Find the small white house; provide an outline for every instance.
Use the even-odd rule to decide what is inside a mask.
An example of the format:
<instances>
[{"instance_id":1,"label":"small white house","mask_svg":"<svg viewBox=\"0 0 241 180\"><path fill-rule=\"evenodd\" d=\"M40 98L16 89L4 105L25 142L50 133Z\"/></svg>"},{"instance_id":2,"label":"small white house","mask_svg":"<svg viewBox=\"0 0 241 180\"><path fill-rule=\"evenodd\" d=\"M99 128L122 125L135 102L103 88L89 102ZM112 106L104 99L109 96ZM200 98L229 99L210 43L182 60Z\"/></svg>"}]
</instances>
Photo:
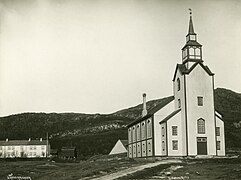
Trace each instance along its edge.
<instances>
[{"instance_id":1,"label":"small white house","mask_svg":"<svg viewBox=\"0 0 241 180\"><path fill-rule=\"evenodd\" d=\"M110 155L116 154L127 153L127 150L128 140L118 140L113 148L109 154Z\"/></svg>"},{"instance_id":2,"label":"small white house","mask_svg":"<svg viewBox=\"0 0 241 180\"><path fill-rule=\"evenodd\" d=\"M200 155L213 156L225 156L224 123L220 114L214 109L214 74L204 63L202 56L202 45L198 43L192 20L192 16L190 16L189 29L186 39L186 43L182 49L182 63L177 65L174 73L173 82L173 98L169 98L163 103L155 107L148 112L146 109L146 95L143 93L143 108L142 117L132 122L128 126L128 157L133 158L141 157L184 156L196 156Z\"/></svg>"},{"instance_id":3,"label":"small white house","mask_svg":"<svg viewBox=\"0 0 241 180\"><path fill-rule=\"evenodd\" d=\"M40 140L30 140L32 139L26 140L10 140L6 139L6 141L0 141L0 158L35 158L39 157L41 158L50 156L49 155L50 149L50 145L48 140L43 140L41 137Z\"/></svg>"}]
</instances>

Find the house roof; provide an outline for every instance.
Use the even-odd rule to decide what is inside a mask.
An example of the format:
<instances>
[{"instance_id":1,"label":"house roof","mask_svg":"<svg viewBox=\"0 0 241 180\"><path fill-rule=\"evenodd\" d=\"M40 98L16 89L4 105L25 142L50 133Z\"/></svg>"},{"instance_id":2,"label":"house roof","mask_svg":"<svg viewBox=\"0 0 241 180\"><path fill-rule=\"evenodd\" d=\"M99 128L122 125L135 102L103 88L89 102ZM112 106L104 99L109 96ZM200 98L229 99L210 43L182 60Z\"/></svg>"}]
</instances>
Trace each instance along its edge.
<instances>
[{"instance_id":1,"label":"house roof","mask_svg":"<svg viewBox=\"0 0 241 180\"><path fill-rule=\"evenodd\" d=\"M77 148L75 146L72 146L68 147L63 147L62 146L61 151L65 150L63 151L68 150L75 150Z\"/></svg>"},{"instance_id":2,"label":"house roof","mask_svg":"<svg viewBox=\"0 0 241 180\"><path fill-rule=\"evenodd\" d=\"M10 140L6 141L7 140L3 141L0 141L0 146L16 146L20 145L18 146L23 145L23 146L26 145L45 145L47 144L47 140L41 140L43 141L37 140L29 140L31 141L27 140Z\"/></svg>"},{"instance_id":3,"label":"house roof","mask_svg":"<svg viewBox=\"0 0 241 180\"><path fill-rule=\"evenodd\" d=\"M186 64L177 64L174 75L173 80L174 82L176 75L178 69L182 75L184 74L188 74L199 64L210 76L214 75L208 67L209 66L205 66L201 61L198 61L192 65L188 70L185 65Z\"/></svg>"},{"instance_id":4,"label":"house roof","mask_svg":"<svg viewBox=\"0 0 241 180\"><path fill-rule=\"evenodd\" d=\"M72 146L74 147L62 147L61 150L61 155L64 156L75 156L76 147Z\"/></svg>"},{"instance_id":5,"label":"house roof","mask_svg":"<svg viewBox=\"0 0 241 180\"><path fill-rule=\"evenodd\" d=\"M178 109L174 111L162 120L158 123L161 124L168 121L170 119L182 110L180 109Z\"/></svg>"},{"instance_id":6,"label":"house roof","mask_svg":"<svg viewBox=\"0 0 241 180\"><path fill-rule=\"evenodd\" d=\"M168 104L174 100L174 99L173 95L172 98L171 98L166 101L162 102L154 107L148 111L147 115L143 117L141 117L133 121L129 124L126 126L129 127L146 119L150 118L152 116L158 111Z\"/></svg>"}]
</instances>

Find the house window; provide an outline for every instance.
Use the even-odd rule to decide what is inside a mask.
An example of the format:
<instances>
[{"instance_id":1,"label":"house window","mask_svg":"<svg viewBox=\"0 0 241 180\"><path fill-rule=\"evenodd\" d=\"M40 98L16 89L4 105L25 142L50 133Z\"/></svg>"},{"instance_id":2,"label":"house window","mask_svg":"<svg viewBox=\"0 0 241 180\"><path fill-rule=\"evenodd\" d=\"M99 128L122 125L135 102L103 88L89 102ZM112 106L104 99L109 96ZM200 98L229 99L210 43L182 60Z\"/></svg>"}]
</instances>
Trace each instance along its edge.
<instances>
[{"instance_id":1,"label":"house window","mask_svg":"<svg viewBox=\"0 0 241 180\"><path fill-rule=\"evenodd\" d=\"M11 146L8 146L8 150L11 150Z\"/></svg>"},{"instance_id":2,"label":"house window","mask_svg":"<svg viewBox=\"0 0 241 180\"><path fill-rule=\"evenodd\" d=\"M0 146L0 150L2 150L2 146Z\"/></svg>"},{"instance_id":3,"label":"house window","mask_svg":"<svg viewBox=\"0 0 241 180\"><path fill-rule=\"evenodd\" d=\"M216 127L216 136L220 136L220 127Z\"/></svg>"},{"instance_id":4,"label":"house window","mask_svg":"<svg viewBox=\"0 0 241 180\"><path fill-rule=\"evenodd\" d=\"M203 106L203 97L197 97L198 102L198 106Z\"/></svg>"},{"instance_id":5,"label":"house window","mask_svg":"<svg viewBox=\"0 0 241 180\"><path fill-rule=\"evenodd\" d=\"M41 146L41 149L44 150L45 148L45 146Z\"/></svg>"},{"instance_id":6,"label":"house window","mask_svg":"<svg viewBox=\"0 0 241 180\"><path fill-rule=\"evenodd\" d=\"M182 100L178 99L178 108L182 107L181 106L181 101Z\"/></svg>"},{"instance_id":7,"label":"house window","mask_svg":"<svg viewBox=\"0 0 241 180\"><path fill-rule=\"evenodd\" d=\"M177 88L179 92L180 90L180 79L178 77L177 82Z\"/></svg>"},{"instance_id":8,"label":"house window","mask_svg":"<svg viewBox=\"0 0 241 180\"><path fill-rule=\"evenodd\" d=\"M33 149L36 150L36 146L33 146Z\"/></svg>"},{"instance_id":9,"label":"house window","mask_svg":"<svg viewBox=\"0 0 241 180\"><path fill-rule=\"evenodd\" d=\"M173 140L172 143L173 150L178 150L178 141L177 140Z\"/></svg>"},{"instance_id":10,"label":"house window","mask_svg":"<svg viewBox=\"0 0 241 180\"><path fill-rule=\"evenodd\" d=\"M172 126L172 134L173 136L177 136L177 126Z\"/></svg>"},{"instance_id":11,"label":"house window","mask_svg":"<svg viewBox=\"0 0 241 180\"><path fill-rule=\"evenodd\" d=\"M198 127L198 134L205 134L205 120L201 119L200 118L197 122L197 127L198 125L197 129Z\"/></svg>"},{"instance_id":12,"label":"house window","mask_svg":"<svg viewBox=\"0 0 241 180\"><path fill-rule=\"evenodd\" d=\"M220 150L221 148L220 141L217 141L217 150Z\"/></svg>"}]
</instances>

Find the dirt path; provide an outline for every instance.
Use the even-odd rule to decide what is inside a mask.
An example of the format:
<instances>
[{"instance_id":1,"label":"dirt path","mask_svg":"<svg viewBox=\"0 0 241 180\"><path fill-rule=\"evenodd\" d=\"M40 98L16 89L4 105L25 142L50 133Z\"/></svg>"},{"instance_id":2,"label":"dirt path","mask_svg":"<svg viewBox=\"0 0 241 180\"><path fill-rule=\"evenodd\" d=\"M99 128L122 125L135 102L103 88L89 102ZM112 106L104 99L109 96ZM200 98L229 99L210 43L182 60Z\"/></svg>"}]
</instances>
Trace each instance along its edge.
<instances>
[{"instance_id":1,"label":"dirt path","mask_svg":"<svg viewBox=\"0 0 241 180\"><path fill-rule=\"evenodd\" d=\"M180 163L181 163L181 160L175 159L176 160L172 160L168 159L170 160L163 160L152 163L144 164L146 165L141 165L133 167L119 171L118 172L106 175L96 178L93 179L96 180L112 180L125 176L125 175L134 173L138 171L141 171L146 168L151 168L157 166L161 164Z\"/></svg>"}]
</instances>

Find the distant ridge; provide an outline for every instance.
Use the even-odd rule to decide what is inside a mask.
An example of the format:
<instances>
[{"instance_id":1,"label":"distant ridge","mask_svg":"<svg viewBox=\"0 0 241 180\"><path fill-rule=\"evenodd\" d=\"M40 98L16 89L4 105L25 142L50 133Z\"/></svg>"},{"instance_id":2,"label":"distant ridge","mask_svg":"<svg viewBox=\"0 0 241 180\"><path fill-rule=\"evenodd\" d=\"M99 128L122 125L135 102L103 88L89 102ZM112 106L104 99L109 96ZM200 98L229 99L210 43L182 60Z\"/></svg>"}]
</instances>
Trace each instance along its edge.
<instances>
[{"instance_id":1,"label":"distant ridge","mask_svg":"<svg viewBox=\"0 0 241 180\"><path fill-rule=\"evenodd\" d=\"M127 139L127 134L126 125L141 115L142 108L142 104L132 107L120 110L110 114L99 114L71 113L24 113L1 117L0 118L0 140L4 140L5 138L12 139L22 139L46 137L46 133L48 131L52 148L60 148L63 146L74 145L79 149L79 154L85 158L94 154L108 154L115 143L118 139ZM215 91L215 108L224 116L226 140L226 147L241 147L241 94L224 88L217 88ZM172 100L174 96L169 96L161 99L153 100L147 102L147 108L148 110L162 103L165 103Z\"/></svg>"}]
</instances>

